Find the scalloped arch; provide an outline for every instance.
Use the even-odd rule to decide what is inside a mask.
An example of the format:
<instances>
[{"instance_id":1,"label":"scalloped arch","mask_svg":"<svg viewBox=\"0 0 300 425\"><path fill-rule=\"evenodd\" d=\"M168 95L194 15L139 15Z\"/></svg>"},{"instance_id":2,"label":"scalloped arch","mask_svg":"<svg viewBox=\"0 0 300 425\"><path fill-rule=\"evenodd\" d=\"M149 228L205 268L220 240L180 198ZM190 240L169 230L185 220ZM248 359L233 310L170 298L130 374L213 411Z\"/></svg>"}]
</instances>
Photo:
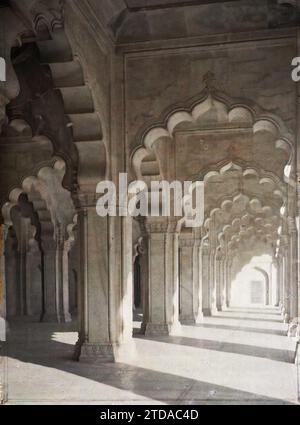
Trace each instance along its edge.
<instances>
[{"instance_id":1,"label":"scalloped arch","mask_svg":"<svg viewBox=\"0 0 300 425\"><path fill-rule=\"evenodd\" d=\"M294 153L294 137L289 131L283 121L278 117L273 114L265 112L259 107L251 102L232 99L220 92L216 93L208 93L205 90L198 102L194 102L190 108L178 108L165 114L160 124L154 124L144 131L140 137L141 143L134 151L131 158L131 163L134 171L137 177L141 177L140 167L144 157L154 151L154 145L162 138L172 141L175 132L178 127L185 123L191 124L199 127L210 127L213 125L223 125L245 126L252 127L254 134L265 132L269 134L273 137L277 138L274 145L275 149L281 149L289 153L289 164L291 164Z\"/></svg>"}]
</instances>

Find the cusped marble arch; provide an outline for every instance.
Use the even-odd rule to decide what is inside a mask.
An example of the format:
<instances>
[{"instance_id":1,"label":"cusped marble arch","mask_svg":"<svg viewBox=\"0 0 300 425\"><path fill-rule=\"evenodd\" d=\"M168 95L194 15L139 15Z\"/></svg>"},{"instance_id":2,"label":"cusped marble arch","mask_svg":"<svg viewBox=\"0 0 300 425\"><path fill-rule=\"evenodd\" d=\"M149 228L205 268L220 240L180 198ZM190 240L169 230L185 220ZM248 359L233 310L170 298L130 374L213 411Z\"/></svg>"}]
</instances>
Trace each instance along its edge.
<instances>
[{"instance_id":1,"label":"cusped marble arch","mask_svg":"<svg viewBox=\"0 0 300 425\"><path fill-rule=\"evenodd\" d=\"M200 100L188 108L176 109L168 113L162 119L163 124L154 124L151 128L146 130L142 136L142 142L137 149L133 152L131 160L133 169L137 177L141 176L140 169L143 158L148 154L154 151L154 146L159 140L164 139L170 141L174 140L174 134L178 128L183 129L186 125L190 128L211 128L211 126L221 125L243 127L252 127L254 135L261 133L268 133L271 137L275 139L274 145L275 149L283 149L289 156L289 165L294 155L294 147L295 139L281 119L273 114L264 111L256 105L251 104L245 100L243 104L238 100L231 99L223 93L216 95L209 93L204 96L200 94Z\"/></svg>"},{"instance_id":2,"label":"cusped marble arch","mask_svg":"<svg viewBox=\"0 0 300 425\"><path fill-rule=\"evenodd\" d=\"M49 166L41 167L36 176L29 176L23 179L21 187L11 190L8 201L2 206L2 214L7 225L12 225L11 216L12 208L17 206L21 195L26 194L30 202L32 202L41 220L46 221L50 220L54 228L58 223L66 228L73 221L75 214L75 210L71 195L67 190L63 188L62 183L65 173L65 162L59 158L53 161L53 165Z\"/></svg>"}]
</instances>

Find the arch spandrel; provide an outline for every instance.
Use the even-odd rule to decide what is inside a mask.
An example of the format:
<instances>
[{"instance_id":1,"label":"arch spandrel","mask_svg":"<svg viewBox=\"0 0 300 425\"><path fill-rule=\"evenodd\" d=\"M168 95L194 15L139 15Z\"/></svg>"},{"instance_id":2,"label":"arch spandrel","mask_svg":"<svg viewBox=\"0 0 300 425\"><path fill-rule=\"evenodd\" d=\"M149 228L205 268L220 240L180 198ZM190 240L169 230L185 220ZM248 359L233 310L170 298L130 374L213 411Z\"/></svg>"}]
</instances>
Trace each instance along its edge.
<instances>
[{"instance_id":1,"label":"arch spandrel","mask_svg":"<svg viewBox=\"0 0 300 425\"><path fill-rule=\"evenodd\" d=\"M148 155L155 154L156 161L159 166L159 173L164 179L170 174L158 154L157 147L165 144L167 153L174 156L173 173L178 180L193 180L202 173L204 169L213 168L215 164L225 162L229 160L243 164L252 164L254 168L265 168L283 181L289 180L285 173L285 166L293 163L294 153L294 138L281 119L260 109L257 105L249 102L231 99L223 93L205 89L199 97L198 103L194 102L190 108L170 111L161 119L162 124L155 124L143 133L141 137L142 142L132 155L132 166L136 177L147 179L147 175L141 172L144 159ZM265 158L268 158L267 168Z\"/></svg>"}]
</instances>

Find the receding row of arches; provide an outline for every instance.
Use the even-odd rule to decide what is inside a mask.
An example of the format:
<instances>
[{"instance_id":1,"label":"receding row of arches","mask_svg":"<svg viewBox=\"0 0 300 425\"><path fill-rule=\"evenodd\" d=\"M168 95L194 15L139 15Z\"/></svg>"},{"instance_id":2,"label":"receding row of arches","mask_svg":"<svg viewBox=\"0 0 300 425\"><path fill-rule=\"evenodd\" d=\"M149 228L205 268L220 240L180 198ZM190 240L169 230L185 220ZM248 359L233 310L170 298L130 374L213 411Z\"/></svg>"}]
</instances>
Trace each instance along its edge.
<instances>
[{"instance_id":1,"label":"receding row of arches","mask_svg":"<svg viewBox=\"0 0 300 425\"><path fill-rule=\"evenodd\" d=\"M71 45L62 27L54 27L50 36L43 31L43 39L35 36L34 41L13 50L12 61L21 89L19 96L9 103L0 139L0 146L9 162L13 154L17 157L15 173L10 167L1 170L1 214L5 239L5 255L6 311L9 319L19 316L45 321L69 322L78 316L76 357L118 360L133 339L133 316L141 321L141 332L151 335L164 335L176 332L182 323L197 324L202 319L234 304L273 304L282 307L283 320L289 321L298 316L298 234L297 227L295 138L280 118L243 99L233 99L218 89L213 74L203 76L204 89L184 106L174 105L153 123L146 123L137 136L127 169L115 165L124 153L121 145L119 152L111 152L107 129L111 126L101 117L79 61L73 54ZM96 185L106 178L117 179L117 174L126 171L132 180L141 179L151 191L152 181L204 181L204 222L199 228L188 228L186 217L148 217L135 220L130 217L98 217L96 210ZM38 80L37 86L27 71L33 67ZM248 276L250 268L255 277Z\"/></svg>"}]
</instances>

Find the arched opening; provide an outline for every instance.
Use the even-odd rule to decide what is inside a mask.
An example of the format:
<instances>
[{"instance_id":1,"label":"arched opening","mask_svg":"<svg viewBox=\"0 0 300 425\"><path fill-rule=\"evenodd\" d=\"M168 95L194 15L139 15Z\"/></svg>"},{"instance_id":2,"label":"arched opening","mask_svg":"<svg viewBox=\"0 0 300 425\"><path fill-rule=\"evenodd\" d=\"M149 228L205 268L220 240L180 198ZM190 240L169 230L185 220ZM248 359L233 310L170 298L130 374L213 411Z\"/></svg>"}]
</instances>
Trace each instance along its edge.
<instances>
[{"instance_id":1,"label":"arched opening","mask_svg":"<svg viewBox=\"0 0 300 425\"><path fill-rule=\"evenodd\" d=\"M237 307L266 306L271 305L275 306L272 296L272 288L270 285L270 277L272 265L272 258L268 255L263 255L259 257L255 257L246 265L242 269L236 276L231 285L231 306ZM278 281L273 281L274 289L276 286Z\"/></svg>"},{"instance_id":2,"label":"arched opening","mask_svg":"<svg viewBox=\"0 0 300 425\"><path fill-rule=\"evenodd\" d=\"M134 262L134 299L133 297L134 310L137 311L142 309L142 299L141 272L140 255L137 255Z\"/></svg>"}]
</instances>

